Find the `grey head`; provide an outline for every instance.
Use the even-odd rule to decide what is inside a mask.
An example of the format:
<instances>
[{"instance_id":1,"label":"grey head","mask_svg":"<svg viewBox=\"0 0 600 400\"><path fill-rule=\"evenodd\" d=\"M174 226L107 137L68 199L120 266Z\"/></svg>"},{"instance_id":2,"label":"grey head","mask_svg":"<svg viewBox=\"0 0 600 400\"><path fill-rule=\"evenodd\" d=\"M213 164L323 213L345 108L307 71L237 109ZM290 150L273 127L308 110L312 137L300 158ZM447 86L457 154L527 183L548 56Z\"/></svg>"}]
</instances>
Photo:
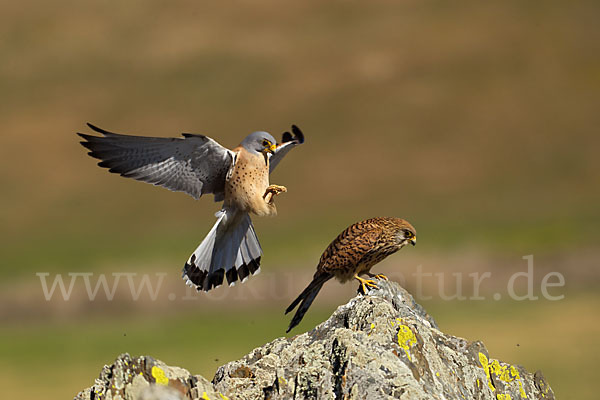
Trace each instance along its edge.
<instances>
[{"instance_id":1,"label":"grey head","mask_svg":"<svg viewBox=\"0 0 600 400\"><path fill-rule=\"evenodd\" d=\"M258 131L250 134L241 142L241 146L251 153L261 153L265 154L269 153L272 154L275 152L277 143L276 139L270 134L267 132L262 131Z\"/></svg>"}]
</instances>

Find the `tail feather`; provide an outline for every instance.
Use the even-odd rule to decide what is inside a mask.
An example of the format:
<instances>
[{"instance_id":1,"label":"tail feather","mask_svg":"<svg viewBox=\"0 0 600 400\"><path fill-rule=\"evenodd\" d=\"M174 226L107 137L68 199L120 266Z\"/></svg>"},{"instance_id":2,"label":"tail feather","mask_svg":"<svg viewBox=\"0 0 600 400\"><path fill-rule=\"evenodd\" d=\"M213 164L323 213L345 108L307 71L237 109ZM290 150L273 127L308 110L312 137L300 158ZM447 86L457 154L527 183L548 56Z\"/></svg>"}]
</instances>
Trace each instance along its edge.
<instances>
[{"instance_id":1,"label":"tail feather","mask_svg":"<svg viewBox=\"0 0 600 400\"><path fill-rule=\"evenodd\" d=\"M300 303L299 307L292 319L286 333L291 332L289 331L298 325L316 297L324 283L333 277L333 276L327 273L322 273L314 277L313 280L295 300L290 305L286 310L285 315L291 311Z\"/></svg>"},{"instance_id":2,"label":"tail feather","mask_svg":"<svg viewBox=\"0 0 600 400\"><path fill-rule=\"evenodd\" d=\"M245 281L249 275L258 272L262 250L248 214L235 210L225 209L216 214L218 219L206 237L190 257L183 268L183 278L189 286L201 290L208 291L221 285L226 278L229 285L234 285L237 280Z\"/></svg>"}]
</instances>

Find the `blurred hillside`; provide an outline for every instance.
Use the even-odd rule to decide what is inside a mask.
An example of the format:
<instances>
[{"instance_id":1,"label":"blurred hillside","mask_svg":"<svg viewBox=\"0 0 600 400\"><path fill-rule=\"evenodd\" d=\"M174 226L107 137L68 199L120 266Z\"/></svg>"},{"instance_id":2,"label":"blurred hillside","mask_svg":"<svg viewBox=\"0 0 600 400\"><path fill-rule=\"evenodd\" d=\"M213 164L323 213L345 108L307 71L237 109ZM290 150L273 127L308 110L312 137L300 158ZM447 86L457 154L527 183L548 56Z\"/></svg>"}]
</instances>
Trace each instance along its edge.
<instances>
[{"instance_id":1,"label":"blurred hillside","mask_svg":"<svg viewBox=\"0 0 600 400\"><path fill-rule=\"evenodd\" d=\"M56 313L43 300L36 272L168 271L176 281L183 263L211 227L218 207L209 196L200 200L108 174L86 155L74 132L87 131L85 121L116 132L154 136L177 136L182 132L203 133L232 148L251 131L266 130L278 137L294 123L304 130L308 142L290 154L272 177L272 183L285 185L290 191L278 199L279 217L254 221L265 252L264 271L310 275L322 250L347 224L369 216L390 215L407 218L418 229L419 245L394 259L399 268L421 264L434 271L523 269L522 255L533 254L547 269L564 273L570 295L559 307L572 317L597 302L600 207L600 137L600 54L599 3L588 1L530 3L521 1L448 3L443 1L299 2L282 5L276 1L238 2L234 6L191 1L72 2L27 0L22 2L3 2L0 17L0 125L2 133L0 183L4 190L0 201L2 338L10 347L0 351L2 375L17 389L24 370L34 375L53 363L52 350L66 356L65 367L81 374L81 380L68 385L58 378L55 388L45 388L46 398L63 398L89 382L102 360L108 362L120 351L148 353L210 376L203 351L212 357L233 358L283 332L282 312L297 287L270 309L256 307L256 321L245 310L231 313L245 321L249 338L233 347L213 347L219 333L201 330L201 320L209 317L223 330L231 329L231 321L200 306L197 326L178 317L175 307L164 306L159 320L122 311L129 332L139 332L137 341L115 344L120 334L94 331L94 320L87 318L88 302L75 314L70 304L60 304ZM536 347L510 361L530 360L527 369L543 368L559 399L563 393L589 394L577 382L585 353L599 354L597 344L592 350L568 351L561 366L543 358L544 351ZM458 335L493 335L471 319L488 315L483 302L441 303L433 299L429 312L444 323L434 310L443 310ZM509 326L519 317L531 329L547 327L554 304L493 304L499 326ZM578 343L591 343L600 326L594 317L581 327ZM355 289L349 287L342 297L326 296L327 309L302 326L308 329ZM182 347L154 351L158 341L176 331ZM494 339L485 341L499 358L510 358L514 349L494 348ZM507 336L495 330L501 348ZM171 360L182 356L195 366ZM93 318L110 318L97 309ZM415 287L408 272L405 286ZM565 340L573 333L558 330ZM97 345L89 355L89 339Z\"/></svg>"}]
</instances>

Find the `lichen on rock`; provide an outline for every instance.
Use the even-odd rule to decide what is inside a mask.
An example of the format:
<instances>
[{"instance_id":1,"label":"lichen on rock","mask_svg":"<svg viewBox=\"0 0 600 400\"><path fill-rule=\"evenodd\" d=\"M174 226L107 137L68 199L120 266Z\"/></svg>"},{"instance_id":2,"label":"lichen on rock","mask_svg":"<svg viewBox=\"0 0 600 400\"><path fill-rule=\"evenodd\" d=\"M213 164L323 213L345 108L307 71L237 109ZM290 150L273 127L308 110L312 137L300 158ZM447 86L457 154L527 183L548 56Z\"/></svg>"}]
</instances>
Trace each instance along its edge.
<instances>
[{"instance_id":1,"label":"lichen on rock","mask_svg":"<svg viewBox=\"0 0 600 400\"><path fill-rule=\"evenodd\" d=\"M145 399L166 397L152 397L151 388L173 389L172 395L187 399L384 399L391 398L414 399L554 399L552 390L541 373L531 374L521 367L490 358L482 342L472 342L440 332L434 321L409 293L393 282L380 281L378 289L371 290L366 296L358 296L338 308L329 319L312 330L291 338L282 337L255 349L243 358L219 367L211 383L180 368L169 367L150 357L132 358L125 354L120 356L112 366L105 366L94 386L81 392L75 399Z\"/></svg>"}]
</instances>

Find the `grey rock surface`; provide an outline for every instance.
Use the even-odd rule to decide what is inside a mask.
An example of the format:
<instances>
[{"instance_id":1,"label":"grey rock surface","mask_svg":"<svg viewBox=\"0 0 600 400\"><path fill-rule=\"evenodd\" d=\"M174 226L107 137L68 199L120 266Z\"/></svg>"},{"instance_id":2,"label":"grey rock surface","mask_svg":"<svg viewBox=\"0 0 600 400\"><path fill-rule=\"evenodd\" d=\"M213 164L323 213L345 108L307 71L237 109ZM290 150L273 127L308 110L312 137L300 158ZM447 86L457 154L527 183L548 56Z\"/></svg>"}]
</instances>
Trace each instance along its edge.
<instances>
[{"instance_id":1,"label":"grey rock surface","mask_svg":"<svg viewBox=\"0 0 600 400\"><path fill-rule=\"evenodd\" d=\"M495 399L502 400L533 399L555 399L552 390L540 372L530 373L520 366L505 363L490 357L482 342L472 342L440 332L434 321L409 293L393 282L379 281L379 288L369 292L367 296L358 296L338 308L329 319L311 331L291 338L279 338L254 350L243 358L220 367L211 382L180 368L168 366L148 356L133 358L126 354L120 355L113 364L104 368L93 386L79 393L75 398L79 400L104 399L253 399Z\"/></svg>"}]
</instances>

